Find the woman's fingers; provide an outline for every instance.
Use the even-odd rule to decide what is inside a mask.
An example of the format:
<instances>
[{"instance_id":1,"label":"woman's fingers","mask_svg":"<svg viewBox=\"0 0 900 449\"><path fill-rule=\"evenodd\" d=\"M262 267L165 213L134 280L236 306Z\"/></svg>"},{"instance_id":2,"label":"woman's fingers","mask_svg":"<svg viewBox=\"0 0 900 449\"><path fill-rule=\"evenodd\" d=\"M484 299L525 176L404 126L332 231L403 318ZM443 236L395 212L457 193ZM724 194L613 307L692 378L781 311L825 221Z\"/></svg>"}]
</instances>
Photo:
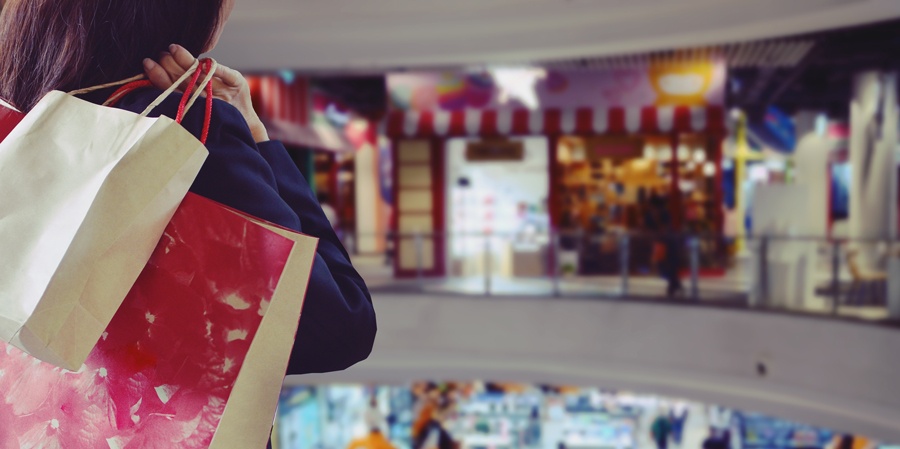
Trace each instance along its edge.
<instances>
[{"instance_id":1,"label":"woman's fingers","mask_svg":"<svg viewBox=\"0 0 900 449\"><path fill-rule=\"evenodd\" d=\"M165 74L168 78L170 83L177 79L193 66L197 60L190 52L179 45L171 44L168 52L162 52L157 62L150 59L144 60L145 71L149 76L153 75L153 82L162 82ZM215 73L215 78L221 81L223 85L230 87L240 87L245 81L243 75L238 71L218 63Z\"/></svg>"},{"instance_id":2,"label":"woman's fingers","mask_svg":"<svg viewBox=\"0 0 900 449\"><path fill-rule=\"evenodd\" d=\"M196 59L188 50L181 46L176 44L171 44L169 47L169 54L177 65L182 69L182 73L192 66Z\"/></svg>"},{"instance_id":3,"label":"woman's fingers","mask_svg":"<svg viewBox=\"0 0 900 449\"><path fill-rule=\"evenodd\" d=\"M171 53L165 52L160 55L158 63L168 74L172 81L170 82L175 82L185 73L187 69L183 67L176 60ZM188 81L184 81L178 88L181 90L185 90L188 86Z\"/></svg>"},{"instance_id":4,"label":"woman's fingers","mask_svg":"<svg viewBox=\"0 0 900 449\"><path fill-rule=\"evenodd\" d=\"M182 76L185 72L193 67L197 60L190 52L180 45L171 44L168 52L163 52L160 57L159 63L168 74L173 82ZM178 88L183 91L189 89L189 80L185 80Z\"/></svg>"},{"instance_id":5,"label":"woman's fingers","mask_svg":"<svg viewBox=\"0 0 900 449\"><path fill-rule=\"evenodd\" d=\"M215 74L226 86L231 87L239 87L245 81L242 75L236 70L230 68L226 66L219 64L217 67Z\"/></svg>"},{"instance_id":6,"label":"woman's fingers","mask_svg":"<svg viewBox=\"0 0 900 449\"><path fill-rule=\"evenodd\" d=\"M170 74L160 65L151 59L148 58L143 61L144 70L148 80L157 88L165 90L175 81L170 76Z\"/></svg>"},{"instance_id":7,"label":"woman's fingers","mask_svg":"<svg viewBox=\"0 0 900 449\"><path fill-rule=\"evenodd\" d=\"M244 81L242 75L237 71L220 64L217 67L212 81L215 94L214 96L230 101L232 96L230 90L240 86ZM176 78L182 74L187 70L195 63L196 59L190 52L180 45L172 44L169 48L169 52L163 55L161 61L165 66L170 76ZM188 86L182 86L183 89Z\"/></svg>"},{"instance_id":8,"label":"woman's fingers","mask_svg":"<svg viewBox=\"0 0 900 449\"><path fill-rule=\"evenodd\" d=\"M190 52L180 45L171 44L168 52L161 53L158 60L154 61L149 59L144 61L145 72L149 80L158 88L165 89L169 87L197 62L196 58ZM246 104L250 103L246 80L240 72L223 65L217 65L212 81L213 96L226 101L247 110ZM178 88L183 91L189 89L189 81L185 81ZM199 77L198 83L203 78Z\"/></svg>"}]
</instances>

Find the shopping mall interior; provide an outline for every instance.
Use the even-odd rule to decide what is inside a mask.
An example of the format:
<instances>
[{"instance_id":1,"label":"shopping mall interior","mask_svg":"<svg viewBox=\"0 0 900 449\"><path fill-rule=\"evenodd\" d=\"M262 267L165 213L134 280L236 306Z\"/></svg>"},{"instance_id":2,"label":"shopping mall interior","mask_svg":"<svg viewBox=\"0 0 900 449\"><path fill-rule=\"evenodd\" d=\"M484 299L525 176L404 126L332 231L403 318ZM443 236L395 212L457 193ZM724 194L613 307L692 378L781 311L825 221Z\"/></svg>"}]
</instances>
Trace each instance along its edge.
<instances>
[{"instance_id":1,"label":"shopping mall interior","mask_svg":"<svg viewBox=\"0 0 900 449\"><path fill-rule=\"evenodd\" d=\"M271 444L281 449L469 449L664 448L801 449L887 448L900 441L900 231L900 116L898 112L900 5L896 0L686 1L461 1L425 4L409 1L287 3L269 0L259 5L240 4L215 56L247 73L256 108L274 138L282 140L334 219L332 223L372 293L380 329L370 358L343 372L287 377L282 392Z\"/></svg>"},{"instance_id":2,"label":"shopping mall interior","mask_svg":"<svg viewBox=\"0 0 900 449\"><path fill-rule=\"evenodd\" d=\"M255 111L273 140L281 141L312 190L371 295L379 327L371 355L344 371L286 376L269 444L279 449L900 449L900 0L332 0L326 1L240 0L210 57L245 74ZM157 387L162 404L176 393Z\"/></svg>"}]
</instances>

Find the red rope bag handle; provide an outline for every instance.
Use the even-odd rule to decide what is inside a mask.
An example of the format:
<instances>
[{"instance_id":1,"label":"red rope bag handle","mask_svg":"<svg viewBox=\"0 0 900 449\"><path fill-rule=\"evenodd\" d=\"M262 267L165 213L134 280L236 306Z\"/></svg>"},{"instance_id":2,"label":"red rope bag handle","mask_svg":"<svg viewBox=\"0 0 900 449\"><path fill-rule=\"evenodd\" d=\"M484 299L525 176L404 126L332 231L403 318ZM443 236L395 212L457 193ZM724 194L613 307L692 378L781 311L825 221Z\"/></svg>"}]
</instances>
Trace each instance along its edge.
<instances>
[{"instance_id":1,"label":"red rope bag handle","mask_svg":"<svg viewBox=\"0 0 900 449\"><path fill-rule=\"evenodd\" d=\"M200 61L200 65L196 71L192 75L187 88L183 94L179 104L175 121L181 125L186 111L186 106L196 87L201 75L210 71L212 67L212 60L207 58ZM136 90L153 86L149 80L144 79L131 82L122 86L110 95L107 105L113 106L126 95ZM206 100L205 105L204 120L200 138L200 142L205 144L208 138L212 113L213 97L213 87L211 81L205 87Z\"/></svg>"}]
</instances>

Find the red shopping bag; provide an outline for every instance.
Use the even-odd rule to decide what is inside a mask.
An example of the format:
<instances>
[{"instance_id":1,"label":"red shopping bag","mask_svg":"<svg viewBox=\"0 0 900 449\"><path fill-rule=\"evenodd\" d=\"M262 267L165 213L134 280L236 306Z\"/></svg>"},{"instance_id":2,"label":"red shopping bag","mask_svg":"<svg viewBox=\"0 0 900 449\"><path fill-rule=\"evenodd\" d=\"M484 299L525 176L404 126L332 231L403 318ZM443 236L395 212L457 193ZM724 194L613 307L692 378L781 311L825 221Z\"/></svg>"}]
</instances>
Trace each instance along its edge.
<instances>
[{"instance_id":1,"label":"red shopping bag","mask_svg":"<svg viewBox=\"0 0 900 449\"><path fill-rule=\"evenodd\" d=\"M190 193L176 212L147 265L80 371L70 372L42 362L3 342L0 348L0 449L21 448L110 449L201 448L264 448L293 341L315 250L315 240L268 225Z\"/></svg>"},{"instance_id":2,"label":"red shopping bag","mask_svg":"<svg viewBox=\"0 0 900 449\"><path fill-rule=\"evenodd\" d=\"M25 115L24 113L20 112L1 100L0 101L0 141L6 138L17 125L24 119Z\"/></svg>"}]
</instances>

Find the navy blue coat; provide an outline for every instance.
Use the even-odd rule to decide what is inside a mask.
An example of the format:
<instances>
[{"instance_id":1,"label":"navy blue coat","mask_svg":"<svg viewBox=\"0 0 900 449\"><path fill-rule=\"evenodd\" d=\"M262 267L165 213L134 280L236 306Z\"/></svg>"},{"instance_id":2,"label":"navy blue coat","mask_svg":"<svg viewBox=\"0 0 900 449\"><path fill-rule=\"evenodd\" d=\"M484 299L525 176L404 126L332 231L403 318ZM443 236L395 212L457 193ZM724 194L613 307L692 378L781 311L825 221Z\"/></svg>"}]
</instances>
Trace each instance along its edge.
<instances>
[{"instance_id":1,"label":"navy blue coat","mask_svg":"<svg viewBox=\"0 0 900 449\"><path fill-rule=\"evenodd\" d=\"M245 120L236 108L221 100L214 100L209 136L206 144L209 154L190 191L254 216L320 239L294 347L290 358L287 375L342 370L366 358L371 351L376 331L376 322L371 297L363 280L351 264L348 254L338 239L307 182L279 141L256 143ZM147 88L128 94L116 107L139 113L161 94L160 90ZM198 137L202 128L204 101L201 97L187 114L182 125ZM174 119L181 94L172 94L150 116L164 115Z\"/></svg>"}]
</instances>

